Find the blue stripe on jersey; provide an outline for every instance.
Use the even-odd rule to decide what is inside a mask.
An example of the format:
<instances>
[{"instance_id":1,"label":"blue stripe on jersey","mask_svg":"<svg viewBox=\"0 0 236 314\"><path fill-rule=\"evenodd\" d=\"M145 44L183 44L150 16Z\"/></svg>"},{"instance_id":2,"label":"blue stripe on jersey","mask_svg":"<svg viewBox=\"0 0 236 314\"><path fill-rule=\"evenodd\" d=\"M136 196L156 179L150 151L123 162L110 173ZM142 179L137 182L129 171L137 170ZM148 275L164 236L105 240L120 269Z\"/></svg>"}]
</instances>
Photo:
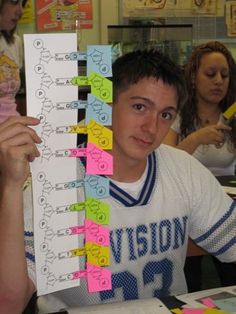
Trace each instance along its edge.
<instances>
[{"instance_id":1,"label":"blue stripe on jersey","mask_svg":"<svg viewBox=\"0 0 236 314\"><path fill-rule=\"evenodd\" d=\"M31 231L24 231L24 236L27 237L33 237L34 235L35 234Z\"/></svg>"},{"instance_id":2,"label":"blue stripe on jersey","mask_svg":"<svg viewBox=\"0 0 236 314\"><path fill-rule=\"evenodd\" d=\"M141 191L139 195L138 199L136 199L112 182L110 182L110 196L114 198L125 206L128 207L139 206L146 205L147 204L149 200L155 185L156 177L157 164L155 152L152 152L148 157L148 169L147 173L146 178ZM84 167L85 167L86 161L84 157L81 157L80 159Z\"/></svg>"},{"instance_id":3,"label":"blue stripe on jersey","mask_svg":"<svg viewBox=\"0 0 236 314\"><path fill-rule=\"evenodd\" d=\"M194 242L199 243L202 241L203 241L213 234L215 230L216 230L229 218L233 211L236 206L236 201L233 201L231 205L228 212L211 228L204 234L201 236L195 239L194 238Z\"/></svg>"},{"instance_id":4,"label":"blue stripe on jersey","mask_svg":"<svg viewBox=\"0 0 236 314\"><path fill-rule=\"evenodd\" d=\"M215 252L213 252L211 253L215 256L223 254L225 252L231 247L236 244L236 236L235 236L229 241L228 242L228 243L222 247L222 248Z\"/></svg>"},{"instance_id":5,"label":"blue stripe on jersey","mask_svg":"<svg viewBox=\"0 0 236 314\"><path fill-rule=\"evenodd\" d=\"M155 185L156 175L156 157L154 152L148 156L148 169L145 181L141 191L138 198L136 199L120 188L115 184L112 182L110 182L110 195L124 205L124 206L129 207L145 205L147 204L149 200Z\"/></svg>"},{"instance_id":6,"label":"blue stripe on jersey","mask_svg":"<svg viewBox=\"0 0 236 314\"><path fill-rule=\"evenodd\" d=\"M25 253L26 258L32 261L33 262L35 262L35 256L32 254L28 252Z\"/></svg>"}]
</instances>

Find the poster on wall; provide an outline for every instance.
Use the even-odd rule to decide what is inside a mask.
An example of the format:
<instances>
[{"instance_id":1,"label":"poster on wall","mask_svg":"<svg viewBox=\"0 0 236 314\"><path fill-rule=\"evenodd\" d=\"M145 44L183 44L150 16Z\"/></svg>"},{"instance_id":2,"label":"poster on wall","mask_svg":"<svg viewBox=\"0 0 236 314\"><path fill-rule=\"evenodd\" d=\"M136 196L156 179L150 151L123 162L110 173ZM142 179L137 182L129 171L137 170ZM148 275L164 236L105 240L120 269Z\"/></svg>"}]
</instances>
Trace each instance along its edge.
<instances>
[{"instance_id":1,"label":"poster on wall","mask_svg":"<svg viewBox=\"0 0 236 314\"><path fill-rule=\"evenodd\" d=\"M62 31L66 31L77 30L83 28L92 28L93 24L92 23L92 0L54 0L49 2L48 0L36 0L36 19L37 29L39 32Z\"/></svg>"},{"instance_id":2,"label":"poster on wall","mask_svg":"<svg viewBox=\"0 0 236 314\"><path fill-rule=\"evenodd\" d=\"M184 0L186 1L180 0L122 0L122 9L123 17L130 17L147 15L148 14L154 16L189 16L204 15L208 16L217 14L217 0Z\"/></svg>"},{"instance_id":3,"label":"poster on wall","mask_svg":"<svg viewBox=\"0 0 236 314\"><path fill-rule=\"evenodd\" d=\"M216 15L217 13L217 0L194 0L192 1L192 5L193 13L195 14L212 15Z\"/></svg>"},{"instance_id":4,"label":"poster on wall","mask_svg":"<svg viewBox=\"0 0 236 314\"><path fill-rule=\"evenodd\" d=\"M19 24L29 24L33 23L34 18L33 11L33 5L32 0L28 0L25 5L24 8L24 12L20 20L19 19Z\"/></svg>"},{"instance_id":5,"label":"poster on wall","mask_svg":"<svg viewBox=\"0 0 236 314\"><path fill-rule=\"evenodd\" d=\"M225 5L225 16L227 28L227 35L231 37L234 36L236 36L236 1L227 1Z\"/></svg>"},{"instance_id":6,"label":"poster on wall","mask_svg":"<svg viewBox=\"0 0 236 314\"><path fill-rule=\"evenodd\" d=\"M177 0L157 0L159 1L151 0L123 0L122 3L123 18L124 17L140 16L144 13L148 13L152 12L155 15L162 16L167 12L174 12L175 15L178 14L178 10L182 10L181 14L185 14L186 10L190 10L191 8L191 4L190 0L185 1Z\"/></svg>"}]
</instances>

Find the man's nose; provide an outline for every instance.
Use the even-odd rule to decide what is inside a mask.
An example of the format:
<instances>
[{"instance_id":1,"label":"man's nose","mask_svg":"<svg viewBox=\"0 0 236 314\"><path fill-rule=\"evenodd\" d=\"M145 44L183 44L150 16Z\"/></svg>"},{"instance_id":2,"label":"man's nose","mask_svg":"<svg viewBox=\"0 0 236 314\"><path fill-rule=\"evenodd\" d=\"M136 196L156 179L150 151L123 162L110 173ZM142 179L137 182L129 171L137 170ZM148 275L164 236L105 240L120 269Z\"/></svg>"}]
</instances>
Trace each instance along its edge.
<instances>
[{"instance_id":1,"label":"man's nose","mask_svg":"<svg viewBox=\"0 0 236 314\"><path fill-rule=\"evenodd\" d=\"M156 115L155 114L151 114L153 115L148 116L145 121L143 126L145 131L147 131L152 134L156 134L158 127L158 119Z\"/></svg>"}]
</instances>

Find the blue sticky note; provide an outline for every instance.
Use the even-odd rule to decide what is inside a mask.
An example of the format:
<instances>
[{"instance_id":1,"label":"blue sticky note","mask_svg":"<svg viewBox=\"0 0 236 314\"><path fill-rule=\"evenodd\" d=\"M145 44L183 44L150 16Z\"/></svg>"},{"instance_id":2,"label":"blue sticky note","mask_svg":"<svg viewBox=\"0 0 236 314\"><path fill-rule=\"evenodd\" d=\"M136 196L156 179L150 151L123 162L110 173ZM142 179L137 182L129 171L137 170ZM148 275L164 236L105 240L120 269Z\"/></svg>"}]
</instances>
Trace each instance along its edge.
<instances>
[{"instance_id":1,"label":"blue sticky note","mask_svg":"<svg viewBox=\"0 0 236 314\"><path fill-rule=\"evenodd\" d=\"M91 72L94 72L99 74L105 77L112 77L112 60L111 45L90 45L88 46L87 47L87 76L89 76Z\"/></svg>"},{"instance_id":2,"label":"blue sticky note","mask_svg":"<svg viewBox=\"0 0 236 314\"><path fill-rule=\"evenodd\" d=\"M85 124L88 124L91 119L94 120L103 125L108 125L108 126L112 124L112 107L106 103L91 94L88 94L87 100L88 104L86 111Z\"/></svg>"}]
</instances>

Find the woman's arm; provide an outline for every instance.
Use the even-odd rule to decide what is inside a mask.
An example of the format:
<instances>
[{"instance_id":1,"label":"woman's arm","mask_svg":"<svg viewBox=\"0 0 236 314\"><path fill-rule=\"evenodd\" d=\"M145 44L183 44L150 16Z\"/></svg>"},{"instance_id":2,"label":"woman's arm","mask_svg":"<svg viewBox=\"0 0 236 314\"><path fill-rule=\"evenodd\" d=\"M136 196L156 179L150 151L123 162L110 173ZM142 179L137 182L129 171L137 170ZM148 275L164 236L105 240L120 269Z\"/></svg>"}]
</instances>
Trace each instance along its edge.
<instances>
[{"instance_id":1,"label":"woman's arm","mask_svg":"<svg viewBox=\"0 0 236 314\"><path fill-rule=\"evenodd\" d=\"M187 137L182 141L178 143L178 134L172 129L170 129L168 133L163 142L163 143L183 150L191 154L194 152L199 145L196 138L194 134L195 132L190 135Z\"/></svg>"},{"instance_id":2,"label":"woman's arm","mask_svg":"<svg viewBox=\"0 0 236 314\"><path fill-rule=\"evenodd\" d=\"M220 144L225 141L224 140L224 131L230 131L231 129L230 127L223 124L218 124L214 125L210 125L206 127L197 130L188 135L188 136L178 143L178 136L177 132L172 129L170 129L163 142L164 143L171 146L181 149L189 153L189 154L193 154L199 145L207 145L212 144L216 145Z\"/></svg>"}]
</instances>

